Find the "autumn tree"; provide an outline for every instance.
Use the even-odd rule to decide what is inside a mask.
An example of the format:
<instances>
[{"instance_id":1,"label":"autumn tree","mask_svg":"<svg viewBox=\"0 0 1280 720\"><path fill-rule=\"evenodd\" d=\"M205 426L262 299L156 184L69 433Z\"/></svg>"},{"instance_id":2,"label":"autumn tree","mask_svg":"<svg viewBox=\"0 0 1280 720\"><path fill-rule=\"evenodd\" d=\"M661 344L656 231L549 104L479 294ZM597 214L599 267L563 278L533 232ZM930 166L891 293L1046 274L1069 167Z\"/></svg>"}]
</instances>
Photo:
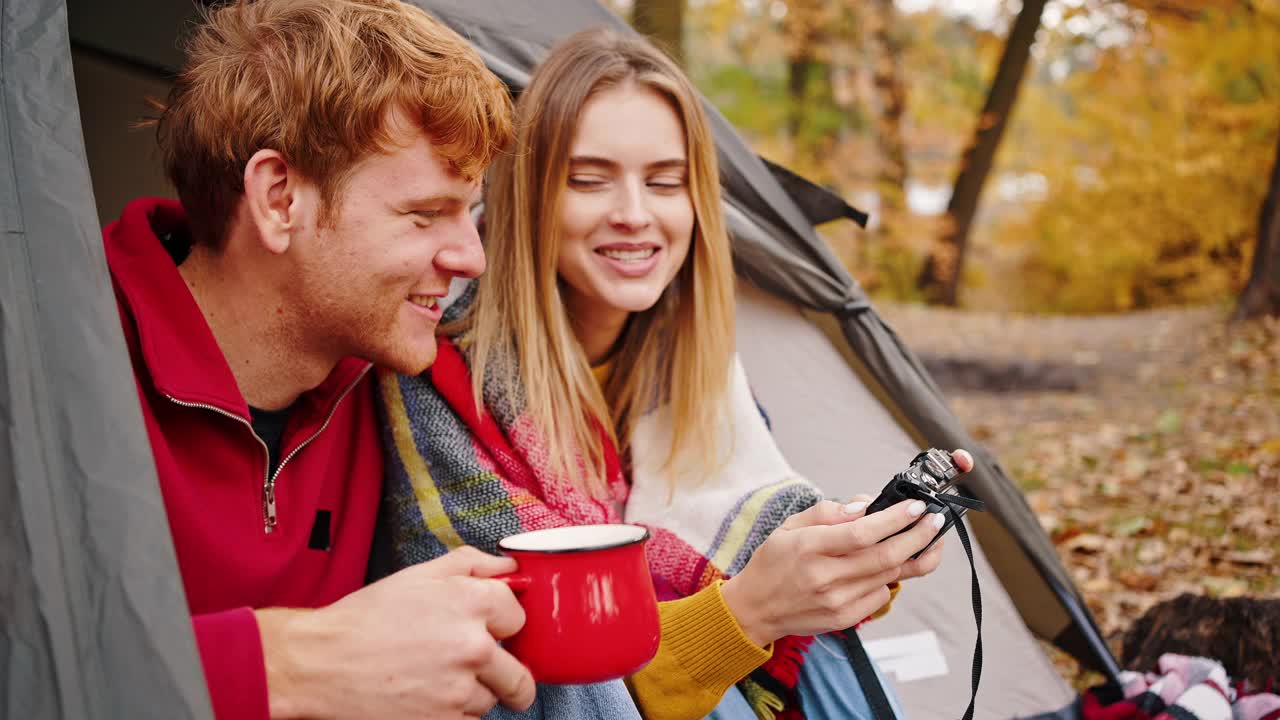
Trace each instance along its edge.
<instances>
[{"instance_id":1,"label":"autumn tree","mask_svg":"<svg viewBox=\"0 0 1280 720\"><path fill-rule=\"evenodd\" d=\"M918 283L919 289L931 302L952 306L956 305L959 282L970 231L982 190L993 164L995 155L1015 104L1036 35L1047 0L1025 0L1011 28L985 103L978 117L972 141L964 152L948 206L946 228L927 258Z\"/></svg>"},{"instance_id":2,"label":"autumn tree","mask_svg":"<svg viewBox=\"0 0 1280 720\"><path fill-rule=\"evenodd\" d=\"M632 26L639 32L645 35L665 50L681 65L685 65L685 56L683 39L687 0L635 0L632 12Z\"/></svg>"},{"instance_id":3,"label":"autumn tree","mask_svg":"<svg viewBox=\"0 0 1280 720\"><path fill-rule=\"evenodd\" d=\"M1241 296L1236 312L1236 318L1241 319L1265 315L1280 316L1280 141L1278 141L1276 158L1273 164L1267 191L1259 215L1257 237L1253 257L1251 274L1247 285Z\"/></svg>"},{"instance_id":4,"label":"autumn tree","mask_svg":"<svg viewBox=\"0 0 1280 720\"><path fill-rule=\"evenodd\" d=\"M793 141L798 141L803 129L804 121L809 110L808 98L811 84L816 75L819 84L829 84L830 68L825 45L830 41L831 24L833 20L833 4L822 0L790 0L786 6L787 10L782 22L786 50L788 107L787 130Z\"/></svg>"},{"instance_id":5,"label":"autumn tree","mask_svg":"<svg viewBox=\"0 0 1280 720\"><path fill-rule=\"evenodd\" d=\"M1273 175L1280 127L1280 1L1258 0L1252 9L1239 4L1118 16L1121 42L1097 45L1097 23L1080 23L1074 37L1062 25L1045 36L1046 70L1024 89L1024 106L1002 152L1002 169L1039 173L1048 192L1036 202L1022 204L1016 217L1001 216L984 233L984 269L991 271L991 253L1016 249L1015 266L1006 270L1000 285L1026 310L1057 312L1107 312L1237 299L1247 282L1269 178ZM1046 69L1057 61L1071 70L1055 79ZM992 206L992 212L1007 212L1008 202Z\"/></svg>"},{"instance_id":6,"label":"autumn tree","mask_svg":"<svg viewBox=\"0 0 1280 720\"><path fill-rule=\"evenodd\" d=\"M868 47L872 56L873 82L877 98L876 136L879 153L877 176L877 189L880 199L882 237L894 234L905 213L906 180L908 175L907 158L902 125L906 107L906 92L901 65L902 48L897 29L897 13L893 0L873 0L866 7L865 17L869 40Z\"/></svg>"}]
</instances>

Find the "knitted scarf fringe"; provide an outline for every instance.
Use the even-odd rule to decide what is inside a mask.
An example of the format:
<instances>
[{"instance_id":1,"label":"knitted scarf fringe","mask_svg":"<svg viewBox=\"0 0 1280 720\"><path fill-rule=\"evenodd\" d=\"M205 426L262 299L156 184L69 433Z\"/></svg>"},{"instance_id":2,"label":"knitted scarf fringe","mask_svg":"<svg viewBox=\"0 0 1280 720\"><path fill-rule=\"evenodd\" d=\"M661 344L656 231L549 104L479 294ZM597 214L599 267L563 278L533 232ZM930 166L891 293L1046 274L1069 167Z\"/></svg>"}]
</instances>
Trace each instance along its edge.
<instances>
[{"instance_id":1,"label":"knitted scarf fringe","mask_svg":"<svg viewBox=\"0 0 1280 720\"><path fill-rule=\"evenodd\" d=\"M752 680L748 679L740 682L738 686L752 710L760 720L775 720L786 707L785 701L777 695L767 690Z\"/></svg>"},{"instance_id":2,"label":"knitted scarf fringe","mask_svg":"<svg viewBox=\"0 0 1280 720\"><path fill-rule=\"evenodd\" d=\"M775 641L773 656L760 668L789 688L795 688L799 681L799 677L805 661L805 653L814 641L813 636L788 636Z\"/></svg>"}]
</instances>

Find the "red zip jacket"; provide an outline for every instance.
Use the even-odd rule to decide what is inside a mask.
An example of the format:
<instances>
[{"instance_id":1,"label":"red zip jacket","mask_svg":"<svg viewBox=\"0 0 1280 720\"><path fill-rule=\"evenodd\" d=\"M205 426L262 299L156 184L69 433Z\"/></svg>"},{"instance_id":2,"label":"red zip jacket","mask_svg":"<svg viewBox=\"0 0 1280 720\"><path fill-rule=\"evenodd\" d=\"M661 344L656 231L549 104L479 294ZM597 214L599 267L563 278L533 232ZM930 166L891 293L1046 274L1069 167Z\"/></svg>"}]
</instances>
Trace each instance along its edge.
<instances>
[{"instance_id":1,"label":"red zip jacket","mask_svg":"<svg viewBox=\"0 0 1280 720\"><path fill-rule=\"evenodd\" d=\"M280 468L269 478L267 446L252 431L248 406L202 314L158 237L184 226L187 217L179 204L161 198L134 200L104 232L105 247L188 602L215 714L220 719L252 720L269 717L265 671L259 631L251 609L274 606L315 607L329 604L363 585L382 482L382 464L369 363L351 357L341 362L321 385L298 398L283 435ZM321 511L328 511L329 549L309 548L313 526L324 523Z\"/></svg>"}]
</instances>

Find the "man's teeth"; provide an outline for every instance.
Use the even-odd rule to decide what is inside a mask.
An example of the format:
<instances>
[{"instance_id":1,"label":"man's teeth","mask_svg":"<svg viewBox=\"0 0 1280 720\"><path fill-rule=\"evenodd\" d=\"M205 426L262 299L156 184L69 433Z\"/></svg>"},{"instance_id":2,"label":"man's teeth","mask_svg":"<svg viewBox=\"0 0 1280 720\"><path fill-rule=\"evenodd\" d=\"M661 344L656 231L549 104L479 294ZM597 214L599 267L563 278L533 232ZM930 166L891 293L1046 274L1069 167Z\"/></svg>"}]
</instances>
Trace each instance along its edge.
<instances>
[{"instance_id":1,"label":"man's teeth","mask_svg":"<svg viewBox=\"0 0 1280 720\"><path fill-rule=\"evenodd\" d=\"M409 298L410 302L423 307L430 308L436 307L438 300L435 296L426 296L414 295Z\"/></svg>"},{"instance_id":2,"label":"man's teeth","mask_svg":"<svg viewBox=\"0 0 1280 720\"><path fill-rule=\"evenodd\" d=\"M597 251L603 255L610 258L626 262L633 262L646 260L651 257L657 252L657 248L647 248L638 250L604 249Z\"/></svg>"}]
</instances>

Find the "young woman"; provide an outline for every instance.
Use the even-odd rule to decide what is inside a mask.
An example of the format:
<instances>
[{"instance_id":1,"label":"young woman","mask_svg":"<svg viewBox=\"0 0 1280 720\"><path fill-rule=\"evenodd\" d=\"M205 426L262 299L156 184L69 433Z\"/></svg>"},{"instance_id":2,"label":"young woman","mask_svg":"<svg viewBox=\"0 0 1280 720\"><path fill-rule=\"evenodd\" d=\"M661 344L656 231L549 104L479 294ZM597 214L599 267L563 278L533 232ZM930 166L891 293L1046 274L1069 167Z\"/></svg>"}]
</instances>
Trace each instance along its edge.
<instances>
[{"instance_id":1,"label":"young woman","mask_svg":"<svg viewBox=\"0 0 1280 720\"><path fill-rule=\"evenodd\" d=\"M864 519L865 501L844 505L820 501L820 493L791 470L770 438L734 353L734 276L722 216L714 142L694 88L673 62L642 40L600 30L577 34L552 50L517 103L517 141L491 170L485 206L488 270L451 309L435 366L421 377L382 377L390 456L380 552L393 568L437 556L463 543L492 551L507 534L562 525L627 521L650 526L649 564L662 604L663 638L657 659L628 682L637 705L647 718L696 718L712 712L771 718L785 710L835 717L870 717L864 700L836 644L810 647L813 635L852 627L888 604L895 581L932 571L940 559L936 548L914 562L907 559L931 539L942 518L930 516L906 533L889 538L918 519L924 505L907 503Z\"/></svg>"}]
</instances>

